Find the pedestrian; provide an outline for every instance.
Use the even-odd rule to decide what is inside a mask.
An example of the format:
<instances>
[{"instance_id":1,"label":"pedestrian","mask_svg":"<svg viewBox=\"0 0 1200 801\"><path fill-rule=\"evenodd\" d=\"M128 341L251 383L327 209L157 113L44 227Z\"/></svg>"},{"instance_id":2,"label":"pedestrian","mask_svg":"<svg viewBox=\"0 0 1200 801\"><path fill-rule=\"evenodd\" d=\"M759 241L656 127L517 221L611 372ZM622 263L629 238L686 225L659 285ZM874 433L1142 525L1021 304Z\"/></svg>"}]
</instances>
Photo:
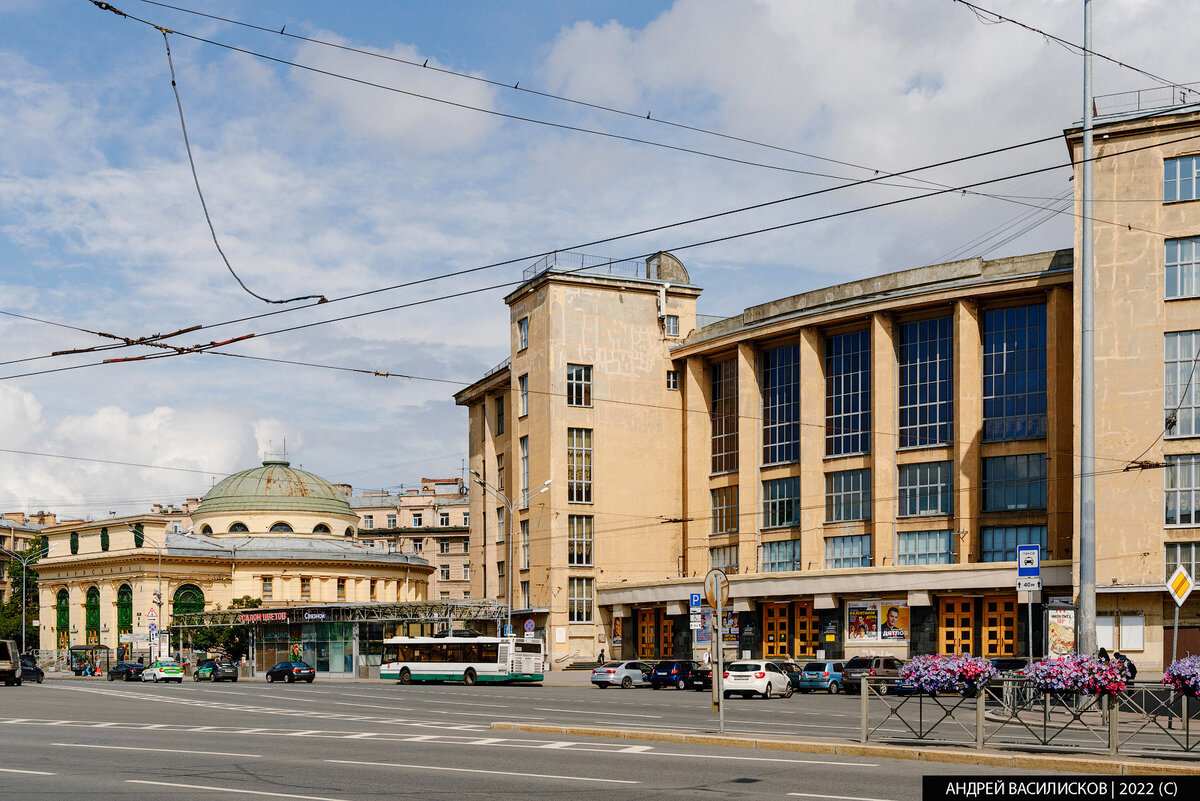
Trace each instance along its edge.
<instances>
[{"instance_id":1,"label":"pedestrian","mask_svg":"<svg viewBox=\"0 0 1200 801\"><path fill-rule=\"evenodd\" d=\"M605 660L605 651L602 647L599 652L598 661L603 664Z\"/></svg>"},{"instance_id":2,"label":"pedestrian","mask_svg":"<svg viewBox=\"0 0 1200 801\"><path fill-rule=\"evenodd\" d=\"M1110 659L1109 655L1105 647L1099 647L1098 657L1099 661L1107 663Z\"/></svg>"},{"instance_id":3,"label":"pedestrian","mask_svg":"<svg viewBox=\"0 0 1200 801\"><path fill-rule=\"evenodd\" d=\"M705 650L703 656L703 664L706 666L710 665L712 661L712 657L711 650Z\"/></svg>"},{"instance_id":4,"label":"pedestrian","mask_svg":"<svg viewBox=\"0 0 1200 801\"><path fill-rule=\"evenodd\" d=\"M1113 658L1121 664L1125 669L1128 681L1133 681L1136 676L1137 670L1136 666L1128 656L1119 651L1113 653Z\"/></svg>"}]
</instances>

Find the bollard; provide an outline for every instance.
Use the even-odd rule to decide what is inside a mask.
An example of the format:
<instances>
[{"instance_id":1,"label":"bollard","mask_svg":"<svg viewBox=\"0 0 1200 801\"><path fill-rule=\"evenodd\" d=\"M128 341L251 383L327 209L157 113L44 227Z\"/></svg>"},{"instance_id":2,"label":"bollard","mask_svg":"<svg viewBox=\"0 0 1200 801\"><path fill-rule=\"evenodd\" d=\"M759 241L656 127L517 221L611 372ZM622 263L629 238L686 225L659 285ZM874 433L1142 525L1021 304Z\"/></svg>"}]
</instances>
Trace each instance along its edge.
<instances>
[{"instance_id":1,"label":"bollard","mask_svg":"<svg viewBox=\"0 0 1200 801\"><path fill-rule=\"evenodd\" d=\"M987 691L986 683L976 691L976 748L981 750L984 746L985 740L985 707Z\"/></svg>"}]
</instances>

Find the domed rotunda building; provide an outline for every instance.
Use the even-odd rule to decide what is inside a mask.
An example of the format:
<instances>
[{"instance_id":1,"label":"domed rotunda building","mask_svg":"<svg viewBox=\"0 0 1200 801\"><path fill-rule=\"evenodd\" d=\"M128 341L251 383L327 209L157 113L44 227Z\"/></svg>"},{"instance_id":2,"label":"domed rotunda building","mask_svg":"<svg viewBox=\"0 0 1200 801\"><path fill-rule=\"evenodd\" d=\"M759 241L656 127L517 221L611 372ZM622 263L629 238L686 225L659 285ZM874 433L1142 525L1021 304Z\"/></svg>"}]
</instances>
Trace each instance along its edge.
<instances>
[{"instance_id":1,"label":"domed rotunda building","mask_svg":"<svg viewBox=\"0 0 1200 801\"><path fill-rule=\"evenodd\" d=\"M344 495L325 479L279 460L266 460L261 466L238 472L217 483L190 513L190 523L157 513L93 521L65 521L40 531L50 551L39 563L40 638L42 647L107 646L114 658L186 653L186 630L176 626L169 647L164 636L178 614L226 610L245 597L261 601L261 607L245 612L243 622L255 626L254 665L261 670L288 658L303 659L328 674L357 674L362 663L358 625L340 612L357 605L383 605L426 600L433 567L420 557L362 545L354 537L359 519Z\"/></svg>"}]
</instances>

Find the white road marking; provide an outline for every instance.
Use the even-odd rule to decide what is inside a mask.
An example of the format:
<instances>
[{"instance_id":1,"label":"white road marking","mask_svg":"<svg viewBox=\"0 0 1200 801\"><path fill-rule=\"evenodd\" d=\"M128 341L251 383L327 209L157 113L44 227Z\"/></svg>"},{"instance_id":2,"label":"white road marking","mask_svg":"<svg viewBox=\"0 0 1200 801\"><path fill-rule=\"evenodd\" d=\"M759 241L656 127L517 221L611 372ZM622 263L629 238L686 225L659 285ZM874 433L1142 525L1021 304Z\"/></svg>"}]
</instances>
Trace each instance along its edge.
<instances>
[{"instance_id":1,"label":"white road marking","mask_svg":"<svg viewBox=\"0 0 1200 801\"><path fill-rule=\"evenodd\" d=\"M71 743L52 743L52 745L64 747L92 748L101 749L122 750L171 753L181 755L187 754L258 758L262 756L258 754L254 754L230 752L219 752L175 749L171 748L160 748L93 744Z\"/></svg>"},{"instance_id":2,"label":"white road marking","mask_svg":"<svg viewBox=\"0 0 1200 801\"><path fill-rule=\"evenodd\" d=\"M422 770L490 774L527 778L550 779L586 782L629 784L640 784L639 781L542 774L459 768L397 763L368 762L343 760L325 760L332 763L369 766L407 768L411 769Z\"/></svg>"},{"instance_id":3,"label":"white road marking","mask_svg":"<svg viewBox=\"0 0 1200 801\"><path fill-rule=\"evenodd\" d=\"M533 708L537 711L558 712L575 714L596 715L607 715L625 717L662 719L661 715L646 715L618 712L603 712L586 710L570 709L540 708Z\"/></svg>"},{"instance_id":4,"label":"white road marking","mask_svg":"<svg viewBox=\"0 0 1200 801\"><path fill-rule=\"evenodd\" d=\"M769 762L844 766L861 767L878 767L878 763L870 763L801 759L774 758L726 755L698 754L663 752L654 752L651 756L659 756L704 759L717 759L741 761Z\"/></svg>"},{"instance_id":5,"label":"white road marking","mask_svg":"<svg viewBox=\"0 0 1200 801\"><path fill-rule=\"evenodd\" d=\"M338 705L365 708L380 709L379 704L363 704L351 702L332 702L336 705ZM388 711L414 711L410 708L394 707L386 707Z\"/></svg>"},{"instance_id":6,"label":"white road marking","mask_svg":"<svg viewBox=\"0 0 1200 801\"><path fill-rule=\"evenodd\" d=\"M858 797L841 796L829 795L822 795L806 793L793 792L788 794L789 796L800 797L826 799L835 799L838 801L890 801L887 799L868 798Z\"/></svg>"},{"instance_id":7,"label":"white road marking","mask_svg":"<svg viewBox=\"0 0 1200 801\"><path fill-rule=\"evenodd\" d=\"M52 776L57 774L50 772L30 770L13 769L5 768L0 768L0 772L35 775Z\"/></svg>"},{"instance_id":8,"label":"white road marking","mask_svg":"<svg viewBox=\"0 0 1200 801\"><path fill-rule=\"evenodd\" d=\"M126 780L126 783L142 784L156 786L202 790L284 798L301 799L308 801L346 801L343 799L336 799L332 798L251 790L223 787L164 782L144 780Z\"/></svg>"}]
</instances>

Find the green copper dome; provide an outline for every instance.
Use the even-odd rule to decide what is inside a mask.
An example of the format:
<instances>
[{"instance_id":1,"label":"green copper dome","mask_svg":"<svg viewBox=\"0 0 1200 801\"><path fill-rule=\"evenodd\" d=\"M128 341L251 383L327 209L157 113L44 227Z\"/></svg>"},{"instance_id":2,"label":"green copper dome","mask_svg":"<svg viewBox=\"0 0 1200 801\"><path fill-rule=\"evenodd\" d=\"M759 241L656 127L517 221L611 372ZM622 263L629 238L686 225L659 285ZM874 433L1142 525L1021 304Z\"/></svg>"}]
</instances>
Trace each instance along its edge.
<instances>
[{"instance_id":1,"label":"green copper dome","mask_svg":"<svg viewBox=\"0 0 1200 801\"><path fill-rule=\"evenodd\" d=\"M229 476L217 484L204 497L195 513L199 516L216 513L275 510L279 511L321 513L357 517L345 496L324 479L312 473L292 468L288 461L264 461L262 466L242 471Z\"/></svg>"}]
</instances>

